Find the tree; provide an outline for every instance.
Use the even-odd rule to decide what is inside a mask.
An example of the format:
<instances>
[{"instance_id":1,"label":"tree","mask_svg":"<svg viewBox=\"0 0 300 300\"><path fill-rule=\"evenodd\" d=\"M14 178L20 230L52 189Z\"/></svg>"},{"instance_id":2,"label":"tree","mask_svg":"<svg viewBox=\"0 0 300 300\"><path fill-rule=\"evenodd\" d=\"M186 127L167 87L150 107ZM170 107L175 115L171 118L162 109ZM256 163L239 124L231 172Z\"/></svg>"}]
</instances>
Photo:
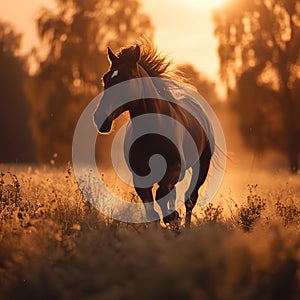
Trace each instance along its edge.
<instances>
[{"instance_id":1,"label":"tree","mask_svg":"<svg viewBox=\"0 0 300 300\"><path fill-rule=\"evenodd\" d=\"M71 159L71 150L73 133L78 119L85 106L93 99L102 88L99 77L108 69L108 62L106 57L107 45L115 50L122 46L135 41L137 37L143 34L152 36L152 28L149 18L140 11L140 6L138 0L71 0L67 1L57 0L57 9L55 13L46 9L42 10L37 20L37 24L39 37L48 51L44 59L38 58L38 69L36 73L27 83L27 92L32 104L33 111L32 126L38 149L38 160L44 162L50 160L55 152L58 162L65 162Z\"/></svg>"},{"instance_id":2,"label":"tree","mask_svg":"<svg viewBox=\"0 0 300 300\"><path fill-rule=\"evenodd\" d=\"M194 67L193 65L189 64L178 65L178 69L188 81L188 82L194 86L197 90L210 104L214 106L219 102L219 98L216 92L216 90L215 83L208 78Z\"/></svg>"},{"instance_id":3,"label":"tree","mask_svg":"<svg viewBox=\"0 0 300 300\"><path fill-rule=\"evenodd\" d=\"M25 58L18 55L21 36L17 34L10 24L0 21L0 85L1 104L0 117L0 139L1 143L0 152L0 162L10 163L15 162L33 162L35 154L33 141L28 122L29 114L29 106L23 90L23 83L27 76L25 69Z\"/></svg>"},{"instance_id":4,"label":"tree","mask_svg":"<svg viewBox=\"0 0 300 300\"><path fill-rule=\"evenodd\" d=\"M299 168L300 136L300 99L298 95L300 87L300 53L299 49L300 43L300 0L233 0L214 14L215 26L215 34L219 41L220 73L221 77L226 84L229 95L235 94L235 104L240 116L240 120L243 137L249 146L259 151L269 148L277 149L287 155L292 172L297 172Z\"/></svg>"}]
</instances>

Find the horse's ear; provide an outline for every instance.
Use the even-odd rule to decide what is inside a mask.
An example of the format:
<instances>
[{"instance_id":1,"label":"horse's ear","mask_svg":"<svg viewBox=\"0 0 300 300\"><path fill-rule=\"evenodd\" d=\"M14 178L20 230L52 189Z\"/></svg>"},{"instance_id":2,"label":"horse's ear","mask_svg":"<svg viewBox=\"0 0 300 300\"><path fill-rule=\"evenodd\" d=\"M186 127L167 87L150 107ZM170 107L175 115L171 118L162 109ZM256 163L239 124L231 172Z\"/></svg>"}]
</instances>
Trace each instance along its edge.
<instances>
[{"instance_id":1,"label":"horse's ear","mask_svg":"<svg viewBox=\"0 0 300 300\"><path fill-rule=\"evenodd\" d=\"M116 64L118 60L118 58L112 51L108 46L107 52L108 50L108 57L110 61L112 64Z\"/></svg>"},{"instance_id":2,"label":"horse's ear","mask_svg":"<svg viewBox=\"0 0 300 300\"><path fill-rule=\"evenodd\" d=\"M140 46L137 44L133 52L133 62L136 63L139 61L140 57Z\"/></svg>"}]
</instances>

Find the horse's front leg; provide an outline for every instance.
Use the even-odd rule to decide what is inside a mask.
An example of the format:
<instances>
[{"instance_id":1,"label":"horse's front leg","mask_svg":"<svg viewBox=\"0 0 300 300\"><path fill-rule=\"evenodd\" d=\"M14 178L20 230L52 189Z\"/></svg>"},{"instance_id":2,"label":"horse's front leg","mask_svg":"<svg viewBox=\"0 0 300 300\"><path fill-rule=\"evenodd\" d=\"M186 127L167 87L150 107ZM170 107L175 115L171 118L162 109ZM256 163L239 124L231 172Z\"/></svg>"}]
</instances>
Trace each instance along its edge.
<instances>
[{"instance_id":1,"label":"horse's front leg","mask_svg":"<svg viewBox=\"0 0 300 300\"><path fill-rule=\"evenodd\" d=\"M170 168L168 169L163 179L158 183L159 187L156 193L156 199L160 206L164 217L163 218L164 223L169 223L173 221L177 221L179 218L179 213L175 210L176 192L176 186L175 186L178 181L180 174L180 164L175 164Z\"/></svg>"},{"instance_id":2,"label":"horse's front leg","mask_svg":"<svg viewBox=\"0 0 300 300\"><path fill-rule=\"evenodd\" d=\"M154 206L153 196L152 193L152 189L151 187L147 188L141 188L135 187L135 189L138 195L144 204L147 221L158 221L161 219L160 218L159 214L155 211Z\"/></svg>"},{"instance_id":3,"label":"horse's front leg","mask_svg":"<svg viewBox=\"0 0 300 300\"><path fill-rule=\"evenodd\" d=\"M161 208L164 217L163 218L164 223L169 223L178 219L179 218L179 214L178 213L175 209L176 191L175 185L171 191L167 188L163 186L161 186L157 189L156 196L156 200L159 204Z\"/></svg>"}]
</instances>

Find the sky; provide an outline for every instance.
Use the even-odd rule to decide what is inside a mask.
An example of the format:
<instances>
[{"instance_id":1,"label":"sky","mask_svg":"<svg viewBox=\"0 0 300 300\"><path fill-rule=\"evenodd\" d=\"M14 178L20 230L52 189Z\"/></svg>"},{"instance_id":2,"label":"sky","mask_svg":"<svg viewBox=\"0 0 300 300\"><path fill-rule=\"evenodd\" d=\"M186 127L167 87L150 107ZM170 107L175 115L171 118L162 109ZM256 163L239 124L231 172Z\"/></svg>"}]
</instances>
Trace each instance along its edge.
<instances>
[{"instance_id":1,"label":"sky","mask_svg":"<svg viewBox=\"0 0 300 300\"><path fill-rule=\"evenodd\" d=\"M218 59L216 49L217 45L217 41L213 35L212 9L222 4L226 0L141 0L143 11L149 15L155 28L155 42L159 50L170 55L175 63L181 63L188 62L193 64L202 72L212 79L218 81ZM26 52L30 50L32 46L37 46L34 19L40 7L45 6L50 8L54 7L54 1L46 0L28 0L24 1L16 0L0 1L0 2L0 19L11 22L14 25L18 32L22 32L24 35L22 43L23 51Z\"/></svg>"}]
</instances>

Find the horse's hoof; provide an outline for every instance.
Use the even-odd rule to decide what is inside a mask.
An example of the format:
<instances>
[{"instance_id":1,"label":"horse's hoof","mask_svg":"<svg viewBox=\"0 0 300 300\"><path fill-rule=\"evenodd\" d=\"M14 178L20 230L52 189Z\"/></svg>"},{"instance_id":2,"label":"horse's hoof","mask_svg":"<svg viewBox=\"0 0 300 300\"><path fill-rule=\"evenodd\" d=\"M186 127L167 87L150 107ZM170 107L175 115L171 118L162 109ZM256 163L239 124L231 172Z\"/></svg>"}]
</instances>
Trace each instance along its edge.
<instances>
[{"instance_id":1,"label":"horse's hoof","mask_svg":"<svg viewBox=\"0 0 300 300\"><path fill-rule=\"evenodd\" d=\"M177 211L173 211L172 213L168 215L163 218L164 223L169 223L177 220L178 218L179 220L179 213Z\"/></svg>"}]
</instances>

